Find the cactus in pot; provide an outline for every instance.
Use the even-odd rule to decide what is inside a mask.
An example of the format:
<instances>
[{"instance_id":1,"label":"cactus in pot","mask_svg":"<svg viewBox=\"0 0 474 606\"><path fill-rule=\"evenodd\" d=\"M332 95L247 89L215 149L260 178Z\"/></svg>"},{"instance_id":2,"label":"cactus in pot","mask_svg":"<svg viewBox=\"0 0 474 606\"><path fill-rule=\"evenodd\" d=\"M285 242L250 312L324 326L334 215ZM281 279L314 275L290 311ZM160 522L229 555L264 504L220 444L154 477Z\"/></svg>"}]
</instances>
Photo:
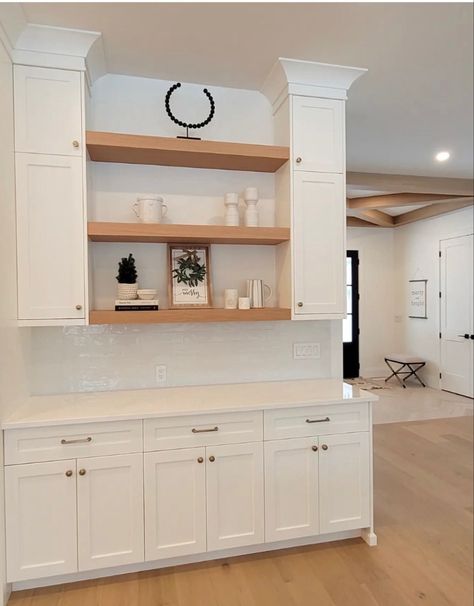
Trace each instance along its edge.
<instances>
[{"instance_id":1,"label":"cactus in pot","mask_svg":"<svg viewBox=\"0 0 474 606\"><path fill-rule=\"evenodd\" d=\"M129 300L136 299L138 286L137 279L137 273L134 256L130 253L127 257L123 257L119 263L118 275L116 277L118 284L118 299L123 300Z\"/></svg>"}]
</instances>

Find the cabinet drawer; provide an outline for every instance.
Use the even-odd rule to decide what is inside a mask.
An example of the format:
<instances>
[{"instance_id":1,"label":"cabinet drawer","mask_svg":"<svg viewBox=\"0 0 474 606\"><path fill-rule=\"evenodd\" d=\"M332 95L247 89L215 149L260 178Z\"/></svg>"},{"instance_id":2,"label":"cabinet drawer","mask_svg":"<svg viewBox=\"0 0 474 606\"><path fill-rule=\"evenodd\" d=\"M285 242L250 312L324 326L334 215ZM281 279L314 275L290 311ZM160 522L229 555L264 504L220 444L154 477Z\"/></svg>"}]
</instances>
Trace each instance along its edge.
<instances>
[{"instance_id":1,"label":"cabinet drawer","mask_svg":"<svg viewBox=\"0 0 474 606\"><path fill-rule=\"evenodd\" d=\"M262 412L257 412L220 413L153 419L147 419L144 423L144 433L145 451L165 450L170 449L233 443L243 443L263 440L263 425Z\"/></svg>"},{"instance_id":2,"label":"cabinet drawer","mask_svg":"<svg viewBox=\"0 0 474 606\"><path fill-rule=\"evenodd\" d=\"M357 403L353 404L329 405L310 406L287 409L264 411L264 426L265 440L269 440L299 437L303 437L364 431L369 431L369 411L367 403Z\"/></svg>"},{"instance_id":3,"label":"cabinet drawer","mask_svg":"<svg viewBox=\"0 0 474 606\"><path fill-rule=\"evenodd\" d=\"M73 458L141 452L143 448L142 429L142 420L132 421L104 422L22 429L11 429L5 431L5 464L14 464L69 459Z\"/></svg>"}]
</instances>

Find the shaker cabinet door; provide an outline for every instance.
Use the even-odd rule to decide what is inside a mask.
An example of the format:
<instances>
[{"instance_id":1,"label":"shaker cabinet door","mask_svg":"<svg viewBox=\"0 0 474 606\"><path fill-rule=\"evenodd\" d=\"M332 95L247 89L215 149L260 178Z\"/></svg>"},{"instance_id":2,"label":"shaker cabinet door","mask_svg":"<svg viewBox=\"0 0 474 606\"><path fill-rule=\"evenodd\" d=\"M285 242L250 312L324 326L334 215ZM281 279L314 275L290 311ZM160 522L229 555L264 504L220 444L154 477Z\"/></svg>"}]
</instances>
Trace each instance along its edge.
<instances>
[{"instance_id":1,"label":"shaker cabinet door","mask_svg":"<svg viewBox=\"0 0 474 606\"><path fill-rule=\"evenodd\" d=\"M207 462L206 469L207 491L207 525L208 551L258 544L264 542L264 500L263 443L247 443L245 444L224 445L206 448Z\"/></svg>"},{"instance_id":2,"label":"shaker cabinet door","mask_svg":"<svg viewBox=\"0 0 474 606\"><path fill-rule=\"evenodd\" d=\"M21 152L82 156L83 152L82 130L81 73L76 71L14 65L15 133L15 150Z\"/></svg>"},{"instance_id":3,"label":"shaker cabinet door","mask_svg":"<svg viewBox=\"0 0 474 606\"><path fill-rule=\"evenodd\" d=\"M293 167L297 170L336 173L344 172L345 166L344 101L311 97L293 96Z\"/></svg>"},{"instance_id":4,"label":"shaker cabinet door","mask_svg":"<svg viewBox=\"0 0 474 606\"><path fill-rule=\"evenodd\" d=\"M368 432L320 437L319 465L320 485L320 527L321 533L329 533L367 527L370 525L370 457L369 436Z\"/></svg>"},{"instance_id":5,"label":"shaker cabinet door","mask_svg":"<svg viewBox=\"0 0 474 606\"><path fill-rule=\"evenodd\" d=\"M77 572L76 482L76 460L65 460L58 462L49 462L9 466L5 467L5 503L6 507L7 577L8 582L12 582Z\"/></svg>"},{"instance_id":6,"label":"shaker cabinet door","mask_svg":"<svg viewBox=\"0 0 474 606\"><path fill-rule=\"evenodd\" d=\"M343 175L296 171L294 177L293 229L294 271L294 316L299 317L311 316L316 318L323 313L334 318L344 317L345 311L345 189Z\"/></svg>"},{"instance_id":7,"label":"shaker cabinet door","mask_svg":"<svg viewBox=\"0 0 474 606\"><path fill-rule=\"evenodd\" d=\"M319 534L318 460L318 437L277 440L265 442L265 538L266 542L292 539Z\"/></svg>"},{"instance_id":8,"label":"shaker cabinet door","mask_svg":"<svg viewBox=\"0 0 474 606\"><path fill-rule=\"evenodd\" d=\"M205 552L206 548L206 478L205 447L145 453L145 556L148 561Z\"/></svg>"},{"instance_id":9,"label":"shaker cabinet door","mask_svg":"<svg viewBox=\"0 0 474 606\"><path fill-rule=\"evenodd\" d=\"M18 289L18 317L25 320L72 319L85 319L85 245L82 175L82 159L63 156L50 156L38 154L16 154Z\"/></svg>"},{"instance_id":10,"label":"shaker cabinet door","mask_svg":"<svg viewBox=\"0 0 474 606\"><path fill-rule=\"evenodd\" d=\"M133 454L77 459L78 523L78 554L80 571L91 570L140 562L144 561L143 487L143 454Z\"/></svg>"}]
</instances>

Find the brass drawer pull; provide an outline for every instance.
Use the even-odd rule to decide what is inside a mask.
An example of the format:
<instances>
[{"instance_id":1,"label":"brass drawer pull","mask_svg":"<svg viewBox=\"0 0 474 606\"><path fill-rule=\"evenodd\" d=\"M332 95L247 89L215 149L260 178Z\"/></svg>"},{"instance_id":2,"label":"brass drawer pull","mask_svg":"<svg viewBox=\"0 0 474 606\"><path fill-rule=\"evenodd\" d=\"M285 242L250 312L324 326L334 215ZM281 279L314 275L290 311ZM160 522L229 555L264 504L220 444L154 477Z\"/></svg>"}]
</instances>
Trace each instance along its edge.
<instances>
[{"instance_id":1,"label":"brass drawer pull","mask_svg":"<svg viewBox=\"0 0 474 606\"><path fill-rule=\"evenodd\" d=\"M214 462L215 460L215 458L212 454L209 458L210 463L211 462Z\"/></svg>"},{"instance_id":2,"label":"brass drawer pull","mask_svg":"<svg viewBox=\"0 0 474 606\"><path fill-rule=\"evenodd\" d=\"M312 449L315 453L316 452L318 451L318 446L314 445L313 444Z\"/></svg>"},{"instance_id":3,"label":"brass drawer pull","mask_svg":"<svg viewBox=\"0 0 474 606\"><path fill-rule=\"evenodd\" d=\"M67 470L65 473L66 477L71 477L73 475L73 471L71 470Z\"/></svg>"},{"instance_id":4,"label":"brass drawer pull","mask_svg":"<svg viewBox=\"0 0 474 606\"><path fill-rule=\"evenodd\" d=\"M197 462L201 464L201 463L205 462L204 461L203 457L198 457L197 460Z\"/></svg>"},{"instance_id":5,"label":"brass drawer pull","mask_svg":"<svg viewBox=\"0 0 474 606\"><path fill-rule=\"evenodd\" d=\"M206 429L198 429L194 428L192 429L192 433L201 433L212 432L216 432L218 431L218 427L216 425L215 427Z\"/></svg>"},{"instance_id":6,"label":"brass drawer pull","mask_svg":"<svg viewBox=\"0 0 474 606\"><path fill-rule=\"evenodd\" d=\"M324 444L323 443L322 448L324 451L328 450L328 445Z\"/></svg>"},{"instance_id":7,"label":"brass drawer pull","mask_svg":"<svg viewBox=\"0 0 474 606\"><path fill-rule=\"evenodd\" d=\"M323 419L306 419L306 423L315 423L330 422L330 418L328 417L327 417Z\"/></svg>"},{"instance_id":8,"label":"brass drawer pull","mask_svg":"<svg viewBox=\"0 0 474 606\"><path fill-rule=\"evenodd\" d=\"M82 443L89 443L92 441L92 437L86 437L88 438L72 439L71 440L63 439L61 440L61 444L64 445Z\"/></svg>"},{"instance_id":9,"label":"brass drawer pull","mask_svg":"<svg viewBox=\"0 0 474 606\"><path fill-rule=\"evenodd\" d=\"M80 469L79 472L78 472L80 476L82 476L86 475L86 470L84 469Z\"/></svg>"}]
</instances>

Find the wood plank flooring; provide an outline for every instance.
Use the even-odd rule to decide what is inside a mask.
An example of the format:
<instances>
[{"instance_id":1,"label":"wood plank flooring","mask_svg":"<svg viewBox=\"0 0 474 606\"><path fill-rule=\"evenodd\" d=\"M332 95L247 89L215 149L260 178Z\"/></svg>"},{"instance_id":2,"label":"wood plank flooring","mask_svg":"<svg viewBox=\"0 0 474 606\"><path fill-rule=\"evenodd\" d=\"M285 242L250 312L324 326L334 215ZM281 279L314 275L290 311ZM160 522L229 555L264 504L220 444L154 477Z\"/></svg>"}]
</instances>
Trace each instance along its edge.
<instances>
[{"instance_id":1,"label":"wood plank flooring","mask_svg":"<svg viewBox=\"0 0 474 606\"><path fill-rule=\"evenodd\" d=\"M359 539L189 566L13 593L9 606L415 606L472 606L472 553L473 515L472 475L473 417L454 418L381 425L375 426L375 485L376 529L380 546L371 549Z\"/></svg>"}]
</instances>

